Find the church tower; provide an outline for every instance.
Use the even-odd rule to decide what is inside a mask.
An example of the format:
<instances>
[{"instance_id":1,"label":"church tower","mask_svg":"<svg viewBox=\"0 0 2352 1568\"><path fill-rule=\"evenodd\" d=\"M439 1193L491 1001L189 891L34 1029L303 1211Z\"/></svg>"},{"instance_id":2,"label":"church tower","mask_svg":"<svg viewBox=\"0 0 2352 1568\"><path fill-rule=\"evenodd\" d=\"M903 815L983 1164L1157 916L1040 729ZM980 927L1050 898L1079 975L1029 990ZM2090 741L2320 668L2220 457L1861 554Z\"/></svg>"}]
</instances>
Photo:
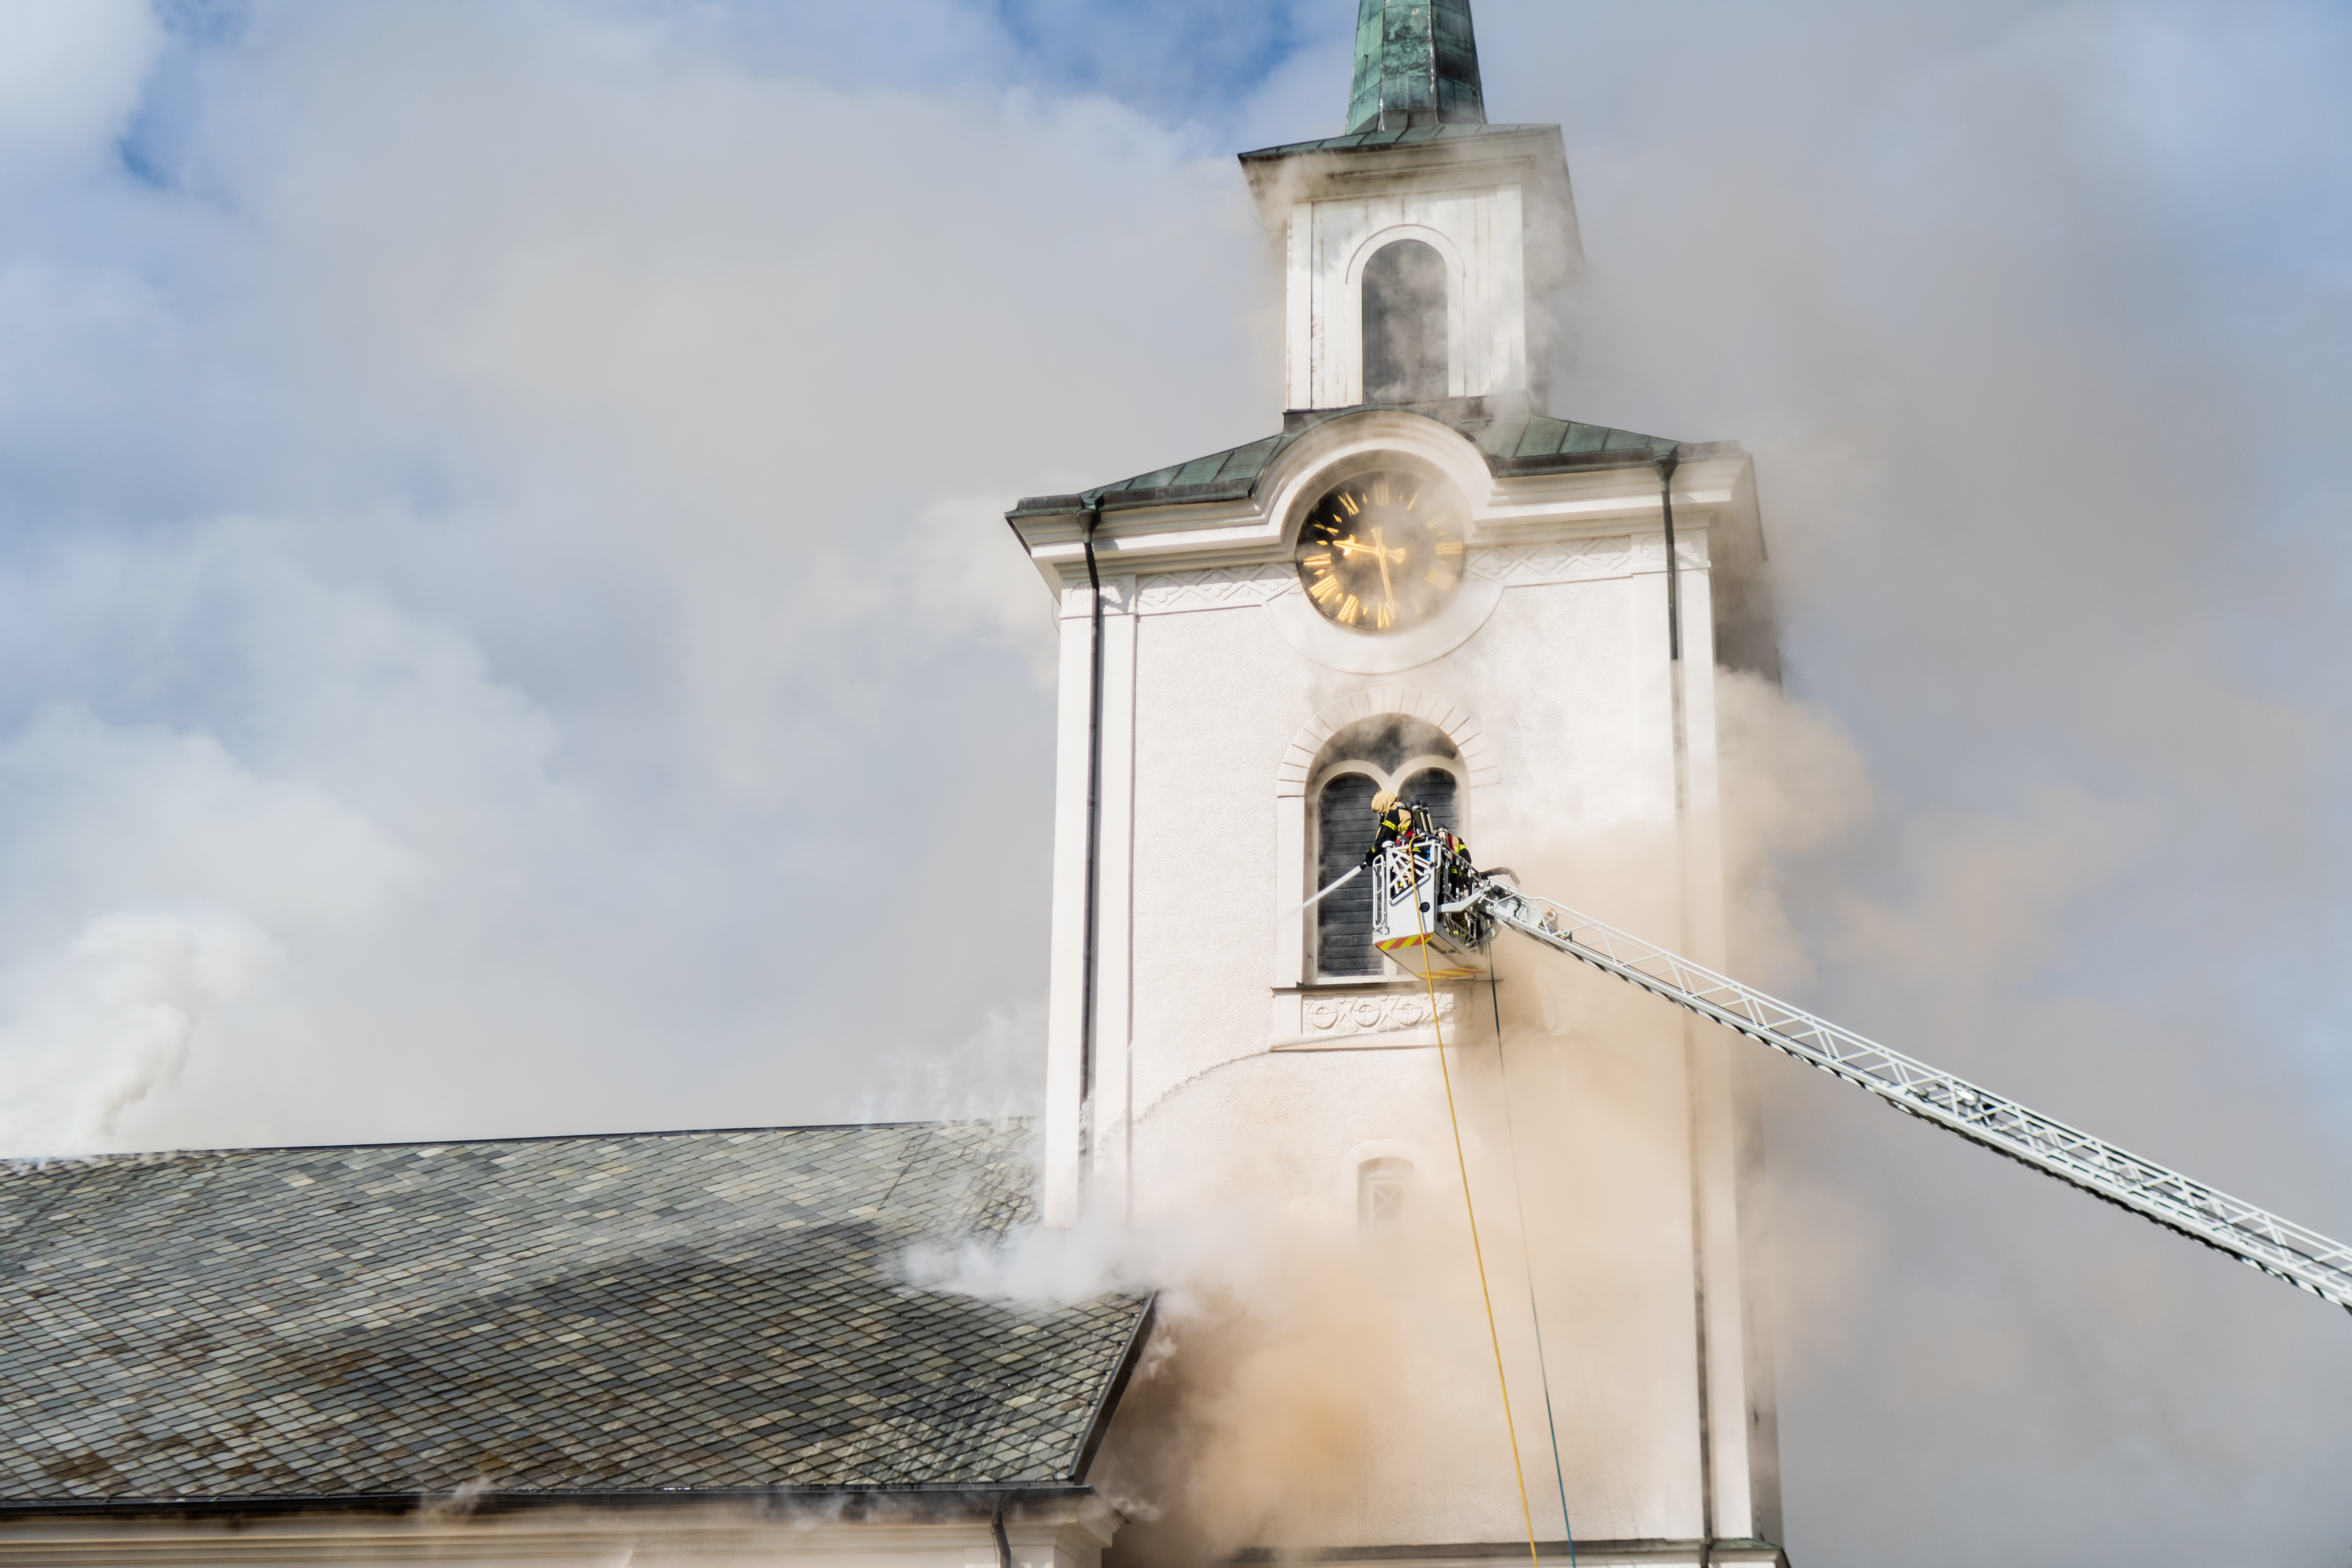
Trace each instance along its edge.
<instances>
[{"instance_id":1,"label":"church tower","mask_svg":"<svg viewBox=\"0 0 2352 1568\"><path fill-rule=\"evenodd\" d=\"M1727 1042L1564 959L1502 935L1485 973L1426 986L1373 948L1363 884L1299 910L1370 845L1376 790L1415 795L1522 883L1719 967L1725 920L1717 805L1717 697L1728 671L1775 676L1751 463L1736 445L1683 443L1550 415L1544 392L1543 308L1581 262L1559 128L1487 122L1467 0L1362 0L1344 132L1242 155L1243 173L1286 262L1283 425L1259 440L1076 494L1024 499L1007 517L1062 607L1045 1215L1155 1226L1245 1211L1339 1247L1370 1247L1406 1210L1445 1227L1429 1254L1470 1268L1464 1179L1474 1196L1514 1410L1426 1453L1459 1391L1404 1381L1392 1441L1360 1457L1350 1500L1304 1539L1244 1543L1369 1563L1441 1545L1475 1556L1527 1546L1506 1438L1515 1439L1547 1559L1569 1538L1619 1563L1780 1562L1769 1363L1752 1269L1751 1142ZM1460 1384L1473 1390L1490 1340L1474 1295L1445 1295L1427 1340L1475 1351ZM1461 1097L1462 1155L1449 1124L1448 1094Z\"/></svg>"}]
</instances>

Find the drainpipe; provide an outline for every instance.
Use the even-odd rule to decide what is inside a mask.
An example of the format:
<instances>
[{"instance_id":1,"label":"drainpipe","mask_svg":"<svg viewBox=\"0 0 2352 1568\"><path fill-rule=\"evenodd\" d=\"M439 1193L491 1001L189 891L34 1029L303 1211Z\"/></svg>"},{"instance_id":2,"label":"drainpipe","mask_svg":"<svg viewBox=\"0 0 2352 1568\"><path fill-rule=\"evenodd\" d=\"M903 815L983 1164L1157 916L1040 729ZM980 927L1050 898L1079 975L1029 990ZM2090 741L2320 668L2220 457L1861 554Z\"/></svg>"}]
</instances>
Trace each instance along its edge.
<instances>
[{"instance_id":1,"label":"drainpipe","mask_svg":"<svg viewBox=\"0 0 2352 1568\"><path fill-rule=\"evenodd\" d=\"M1672 477L1679 464L1677 445L1653 460L1661 480L1661 500L1664 521L1668 609L1670 660L1678 666L1682 656L1678 582L1678 563L1670 489Z\"/></svg>"},{"instance_id":2,"label":"drainpipe","mask_svg":"<svg viewBox=\"0 0 2352 1568\"><path fill-rule=\"evenodd\" d=\"M1716 1540L1711 1393L1708 1375L1708 1303L1696 1092L1697 1062L1696 1044L1685 1029L1685 1080L1692 1085L1689 1128L1691 1213L1701 1510L1700 1564L1711 1564ZM1678 445L1653 459L1660 478L1666 564L1671 697L1678 868L1686 876L1689 862L1683 843L1687 806L1687 750L1677 552L1671 499L1671 479L1678 465ZM1681 901L1688 908L1688 894L1685 886Z\"/></svg>"},{"instance_id":3,"label":"drainpipe","mask_svg":"<svg viewBox=\"0 0 2352 1568\"><path fill-rule=\"evenodd\" d=\"M1082 1214L1090 1186L1097 1035L1098 879L1104 668L1104 635L1102 595L1094 540L1102 515L1099 495L1090 499L1081 515L1082 535L1092 599L1089 713L1080 1062L1079 1150L1079 1191Z\"/></svg>"}]
</instances>

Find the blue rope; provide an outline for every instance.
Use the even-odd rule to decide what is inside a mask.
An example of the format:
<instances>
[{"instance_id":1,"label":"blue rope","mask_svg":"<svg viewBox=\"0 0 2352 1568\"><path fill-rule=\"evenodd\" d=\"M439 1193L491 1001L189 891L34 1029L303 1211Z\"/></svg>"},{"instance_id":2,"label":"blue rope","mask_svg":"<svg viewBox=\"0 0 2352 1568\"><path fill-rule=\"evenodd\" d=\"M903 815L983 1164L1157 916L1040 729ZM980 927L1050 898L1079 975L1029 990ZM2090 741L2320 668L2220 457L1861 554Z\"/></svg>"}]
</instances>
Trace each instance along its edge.
<instances>
[{"instance_id":1,"label":"blue rope","mask_svg":"<svg viewBox=\"0 0 2352 1568\"><path fill-rule=\"evenodd\" d=\"M1534 1258L1528 1238L1525 1202L1516 1152L1515 1126L1510 1103L1496 976L1490 969L1490 1001L1494 1013L1498 1068L1501 1078L1515 1193L1523 1252L1527 1267L1531 1321L1533 1324L1549 1431L1555 1459L1555 1469L1570 1568L1576 1564L1576 1551L1565 1489L1564 1474L1554 1416L1533 1275Z\"/></svg>"}]
</instances>

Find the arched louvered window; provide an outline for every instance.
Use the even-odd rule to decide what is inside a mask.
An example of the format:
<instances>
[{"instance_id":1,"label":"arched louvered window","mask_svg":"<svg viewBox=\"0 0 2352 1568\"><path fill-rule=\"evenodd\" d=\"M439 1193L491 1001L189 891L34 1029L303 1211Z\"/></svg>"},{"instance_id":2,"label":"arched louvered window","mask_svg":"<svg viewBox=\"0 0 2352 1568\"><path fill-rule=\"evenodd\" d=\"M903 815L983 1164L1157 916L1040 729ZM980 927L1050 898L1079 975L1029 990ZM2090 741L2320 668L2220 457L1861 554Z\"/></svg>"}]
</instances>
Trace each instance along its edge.
<instances>
[{"instance_id":1,"label":"arched louvered window","mask_svg":"<svg viewBox=\"0 0 2352 1568\"><path fill-rule=\"evenodd\" d=\"M1382 247L1367 261L1361 279L1364 399L1370 404L1403 404L1441 400L1448 395L1449 342L1446 264L1437 249L1420 240L1400 239Z\"/></svg>"},{"instance_id":2,"label":"arched louvered window","mask_svg":"<svg viewBox=\"0 0 2352 1568\"><path fill-rule=\"evenodd\" d=\"M1318 795L1319 849L1318 889L1327 886L1359 863L1376 837L1378 820L1369 803L1382 786L1380 779L1361 772L1345 772L1328 779ZM1382 958L1373 944L1371 926L1372 880L1369 874L1337 890L1316 906L1320 973L1332 976L1369 976L1381 973Z\"/></svg>"},{"instance_id":3,"label":"arched louvered window","mask_svg":"<svg viewBox=\"0 0 2352 1568\"><path fill-rule=\"evenodd\" d=\"M1378 818L1370 806L1375 793L1387 788L1428 806L1440 826L1462 832L1460 783L1449 765L1459 756L1452 742L1432 725L1399 715L1384 715L1351 725L1326 743L1318 763L1318 787L1314 791L1316 888L1327 887L1360 862L1377 837ZM1385 972L1385 961L1371 941L1372 889L1370 877L1360 877L1315 905L1316 973L1329 979L1377 977Z\"/></svg>"}]
</instances>

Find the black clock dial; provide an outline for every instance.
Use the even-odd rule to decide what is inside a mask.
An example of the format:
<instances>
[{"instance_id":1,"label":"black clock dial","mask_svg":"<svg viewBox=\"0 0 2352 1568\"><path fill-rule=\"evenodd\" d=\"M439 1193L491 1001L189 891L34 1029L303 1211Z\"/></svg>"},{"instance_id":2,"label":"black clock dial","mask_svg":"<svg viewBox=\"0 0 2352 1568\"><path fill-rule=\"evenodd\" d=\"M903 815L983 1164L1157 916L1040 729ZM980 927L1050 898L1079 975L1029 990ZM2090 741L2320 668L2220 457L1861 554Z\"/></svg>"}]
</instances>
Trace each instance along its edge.
<instances>
[{"instance_id":1,"label":"black clock dial","mask_svg":"<svg viewBox=\"0 0 2352 1568\"><path fill-rule=\"evenodd\" d=\"M1444 480L1406 470L1380 470L1353 477L1333 488L1313 504L1300 532L1295 558L1308 599L1326 618L1349 630L1375 634L1402 630L1426 619L1449 599L1465 572L1464 509L1454 489Z\"/></svg>"}]
</instances>

